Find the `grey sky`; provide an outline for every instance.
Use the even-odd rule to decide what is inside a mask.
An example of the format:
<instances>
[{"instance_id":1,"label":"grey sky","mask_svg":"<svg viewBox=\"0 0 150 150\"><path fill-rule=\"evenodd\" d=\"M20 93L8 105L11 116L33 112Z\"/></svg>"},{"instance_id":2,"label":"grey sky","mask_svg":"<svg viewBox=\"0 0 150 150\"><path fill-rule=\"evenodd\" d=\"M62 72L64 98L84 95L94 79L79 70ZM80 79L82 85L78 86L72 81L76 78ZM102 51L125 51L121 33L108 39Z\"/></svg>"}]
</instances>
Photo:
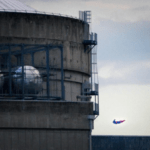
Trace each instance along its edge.
<instances>
[{"instance_id":1,"label":"grey sky","mask_svg":"<svg viewBox=\"0 0 150 150\"><path fill-rule=\"evenodd\" d=\"M126 61L149 60L150 58L150 49L149 51L150 45L150 41L149 43L150 35L150 22L146 21L137 22L133 23L119 23L108 20L102 20L104 21L100 21L99 24L94 26L99 34L99 43L100 49L103 49L99 55L100 60L119 60ZM107 44L104 43L108 42L107 43ZM118 50L119 48L119 52Z\"/></svg>"},{"instance_id":2,"label":"grey sky","mask_svg":"<svg viewBox=\"0 0 150 150\"><path fill-rule=\"evenodd\" d=\"M150 0L81 0L37 0L19 0L25 3L38 10L49 12L58 13L75 16L78 17L78 10L92 10L92 31L98 33L98 44L99 82L100 86L99 90L100 96L100 115L95 122L95 128L92 134L119 135L150 135L150 130L149 126L150 122L150 56ZM113 119L125 119L126 121L122 124L117 126L112 123Z\"/></svg>"}]
</instances>

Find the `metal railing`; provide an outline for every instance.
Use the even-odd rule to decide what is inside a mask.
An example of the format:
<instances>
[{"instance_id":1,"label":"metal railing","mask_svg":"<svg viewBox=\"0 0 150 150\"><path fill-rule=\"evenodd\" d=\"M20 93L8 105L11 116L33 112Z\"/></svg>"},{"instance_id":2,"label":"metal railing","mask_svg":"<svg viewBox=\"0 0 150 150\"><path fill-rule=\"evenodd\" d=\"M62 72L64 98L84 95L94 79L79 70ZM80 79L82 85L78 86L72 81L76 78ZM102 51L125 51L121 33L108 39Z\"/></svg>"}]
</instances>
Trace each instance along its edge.
<instances>
[{"instance_id":1,"label":"metal railing","mask_svg":"<svg viewBox=\"0 0 150 150\"><path fill-rule=\"evenodd\" d=\"M65 100L64 93L64 88L63 61L63 49L62 45L52 45L48 44L44 45L36 44L32 45L26 44L0 44L0 99L23 99L50 100ZM53 53L57 53L57 59L60 60L54 62Z\"/></svg>"},{"instance_id":2,"label":"metal railing","mask_svg":"<svg viewBox=\"0 0 150 150\"><path fill-rule=\"evenodd\" d=\"M80 18L79 18L67 15L58 13L53 13L41 11L35 11L37 10L33 11L27 10L22 10L8 9L0 9L0 12L8 12L19 13L23 13L36 14L48 15L57 16L66 17L68 18L79 19L77 20L84 21Z\"/></svg>"}]
</instances>

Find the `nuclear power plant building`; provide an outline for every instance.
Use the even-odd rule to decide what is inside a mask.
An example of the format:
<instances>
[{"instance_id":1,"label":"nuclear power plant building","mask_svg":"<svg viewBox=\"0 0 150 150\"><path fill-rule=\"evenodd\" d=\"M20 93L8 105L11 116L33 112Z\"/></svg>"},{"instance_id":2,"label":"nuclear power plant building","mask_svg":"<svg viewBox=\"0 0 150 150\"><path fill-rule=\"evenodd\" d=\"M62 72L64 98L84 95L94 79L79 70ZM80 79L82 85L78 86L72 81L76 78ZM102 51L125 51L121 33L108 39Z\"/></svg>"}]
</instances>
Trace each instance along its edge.
<instances>
[{"instance_id":1,"label":"nuclear power plant building","mask_svg":"<svg viewBox=\"0 0 150 150\"><path fill-rule=\"evenodd\" d=\"M90 31L91 11L79 11L79 18L59 14L40 12L24 4L17 0L0 0L0 150L92 150L91 133L94 126L94 121L99 114L98 72L96 59L97 55L97 34Z\"/></svg>"}]
</instances>

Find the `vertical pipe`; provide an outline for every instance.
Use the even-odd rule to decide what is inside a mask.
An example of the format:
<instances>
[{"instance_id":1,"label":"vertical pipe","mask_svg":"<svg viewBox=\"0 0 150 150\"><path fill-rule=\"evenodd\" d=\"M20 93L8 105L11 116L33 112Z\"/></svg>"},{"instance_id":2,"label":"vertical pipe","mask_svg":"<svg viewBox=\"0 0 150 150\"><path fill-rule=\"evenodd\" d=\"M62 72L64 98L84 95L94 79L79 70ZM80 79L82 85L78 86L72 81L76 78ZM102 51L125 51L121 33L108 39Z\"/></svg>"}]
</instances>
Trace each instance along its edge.
<instances>
[{"instance_id":1,"label":"vertical pipe","mask_svg":"<svg viewBox=\"0 0 150 150\"><path fill-rule=\"evenodd\" d=\"M99 114L99 83L98 86L98 98L97 96L98 102L98 116Z\"/></svg>"},{"instance_id":2,"label":"vertical pipe","mask_svg":"<svg viewBox=\"0 0 150 150\"><path fill-rule=\"evenodd\" d=\"M32 52L31 55L31 61L33 67L34 65L34 52Z\"/></svg>"},{"instance_id":3,"label":"vertical pipe","mask_svg":"<svg viewBox=\"0 0 150 150\"><path fill-rule=\"evenodd\" d=\"M84 20L87 24L87 13L88 12L84 11Z\"/></svg>"},{"instance_id":4,"label":"vertical pipe","mask_svg":"<svg viewBox=\"0 0 150 150\"><path fill-rule=\"evenodd\" d=\"M93 126L93 120L89 119L89 123L90 127L89 132L89 150L92 150L92 142L91 137Z\"/></svg>"},{"instance_id":5,"label":"vertical pipe","mask_svg":"<svg viewBox=\"0 0 150 150\"><path fill-rule=\"evenodd\" d=\"M97 34L95 32L95 36L96 46L98 44L97 39Z\"/></svg>"},{"instance_id":6,"label":"vertical pipe","mask_svg":"<svg viewBox=\"0 0 150 150\"><path fill-rule=\"evenodd\" d=\"M3 54L5 55L3 55L4 59L4 68L7 69L8 65L8 55Z\"/></svg>"},{"instance_id":7,"label":"vertical pipe","mask_svg":"<svg viewBox=\"0 0 150 150\"><path fill-rule=\"evenodd\" d=\"M89 135L89 150L92 150L92 145L91 134L92 132L90 128Z\"/></svg>"},{"instance_id":8,"label":"vertical pipe","mask_svg":"<svg viewBox=\"0 0 150 150\"><path fill-rule=\"evenodd\" d=\"M61 55L61 90L62 100L65 100L65 96L64 91L65 93L64 88L64 76L63 63L63 47L60 47Z\"/></svg>"},{"instance_id":9,"label":"vertical pipe","mask_svg":"<svg viewBox=\"0 0 150 150\"><path fill-rule=\"evenodd\" d=\"M10 97L12 93L11 88L12 83L11 72L11 46L9 44L9 54L8 61L9 75L9 95Z\"/></svg>"},{"instance_id":10,"label":"vertical pipe","mask_svg":"<svg viewBox=\"0 0 150 150\"><path fill-rule=\"evenodd\" d=\"M96 98L97 96L95 94L95 113L97 111L97 107Z\"/></svg>"},{"instance_id":11,"label":"vertical pipe","mask_svg":"<svg viewBox=\"0 0 150 150\"><path fill-rule=\"evenodd\" d=\"M19 55L15 56L17 57L17 65L20 66L21 62L21 56Z\"/></svg>"},{"instance_id":12,"label":"vertical pipe","mask_svg":"<svg viewBox=\"0 0 150 150\"><path fill-rule=\"evenodd\" d=\"M24 99L24 45L22 43L21 48L21 59L22 73L22 99Z\"/></svg>"},{"instance_id":13,"label":"vertical pipe","mask_svg":"<svg viewBox=\"0 0 150 150\"><path fill-rule=\"evenodd\" d=\"M48 100L50 96L49 83L50 82L49 79L50 73L49 60L49 46L47 46L46 49L46 61L47 75L47 96Z\"/></svg>"},{"instance_id":14,"label":"vertical pipe","mask_svg":"<svg viewBox=\"0 0 150 150\"><path fill-rule=\"evenodd\" d=\"M94 40L93 35L93 31L91 34L91 40L93 41Z\"/></svg>"},{"instance_id":15,"label":"vertical pipe","mask_svg":"<svg viewBox=\"0 0 150 150\"><path fill-rule=\"evenodd\" d=\"M92 90L92 81L93 83L92 78L92 48L90 53L91 57L91 61L90 59L91 63L90 61L91 65L91 92Z\"/></svg>"}]
</instances>

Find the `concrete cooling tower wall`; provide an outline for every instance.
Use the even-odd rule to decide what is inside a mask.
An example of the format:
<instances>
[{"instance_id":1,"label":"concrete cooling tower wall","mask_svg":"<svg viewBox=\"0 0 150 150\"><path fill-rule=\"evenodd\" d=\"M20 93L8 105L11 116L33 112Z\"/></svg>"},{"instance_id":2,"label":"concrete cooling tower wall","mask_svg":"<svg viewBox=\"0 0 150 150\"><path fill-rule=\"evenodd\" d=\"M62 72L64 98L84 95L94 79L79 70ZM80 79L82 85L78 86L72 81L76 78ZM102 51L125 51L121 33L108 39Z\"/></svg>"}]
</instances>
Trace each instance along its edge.
<instances>
[{"instance_id":1,"label":"concrete cooling tower wall","mask_svg":"<svg viewBox=\"0 0 150 150\"><path fill-rule=\"evenodd\" d=\"M63 47L64 82L65 90L65 100L73 101L77 101L77 96L81 95L81 91L82 83L89 80L91 70L90 59L90 54L84 51L85 48L83 44L83 40L88 40L89 34L89 25L81 20L70 18L58 16L47 15L37 14L22 13L18 13L0 12L0 44L22 44L20 43L27 44L43 44L62 45ZM50 60L49 65L57 65L57 69L59 70L61 61L60 60L59 53L58 49L52 49L49 54L49 58ZM34 67L38 69L39 68L45 65L45 59L46 55L45 52L36 52L34 55ZM26 55L24 59L24 65L31 65L30 55ZM58 93L61 91L59 82L57 89ZM60 80L60 71L57 71L58 80ZM15 63L16 59L11 59L11 64ZM51 87L50 90L53 91L53 87ZM43 87L44 87L46 83L43 83Z\"/></svg>"},{"instance_id":2,"label":"concrete cooling tower wall","mask_svg":"<svg viewBox=\"0 0 150 150\"><path fill-rule=\"evenodd\" d=\"M92 62L91 60L92 54L91 49L97 44L97 40L90 38L89 40L89 26L87 22L77 19L59 16L32 13L8 12L0 12L0 150L91 150L91 132L94 127L93 124L94 120L99 114L99 100L97 104L95 99L95 103L90 100L92 96L98 97L98 84L93 84L96 87L92 90L89 80L92 74L91 69ZM9 4L9 1L0 1L8 4ZM17 1L11 2L16 6Z\"/></svg>"}]
</instances>

